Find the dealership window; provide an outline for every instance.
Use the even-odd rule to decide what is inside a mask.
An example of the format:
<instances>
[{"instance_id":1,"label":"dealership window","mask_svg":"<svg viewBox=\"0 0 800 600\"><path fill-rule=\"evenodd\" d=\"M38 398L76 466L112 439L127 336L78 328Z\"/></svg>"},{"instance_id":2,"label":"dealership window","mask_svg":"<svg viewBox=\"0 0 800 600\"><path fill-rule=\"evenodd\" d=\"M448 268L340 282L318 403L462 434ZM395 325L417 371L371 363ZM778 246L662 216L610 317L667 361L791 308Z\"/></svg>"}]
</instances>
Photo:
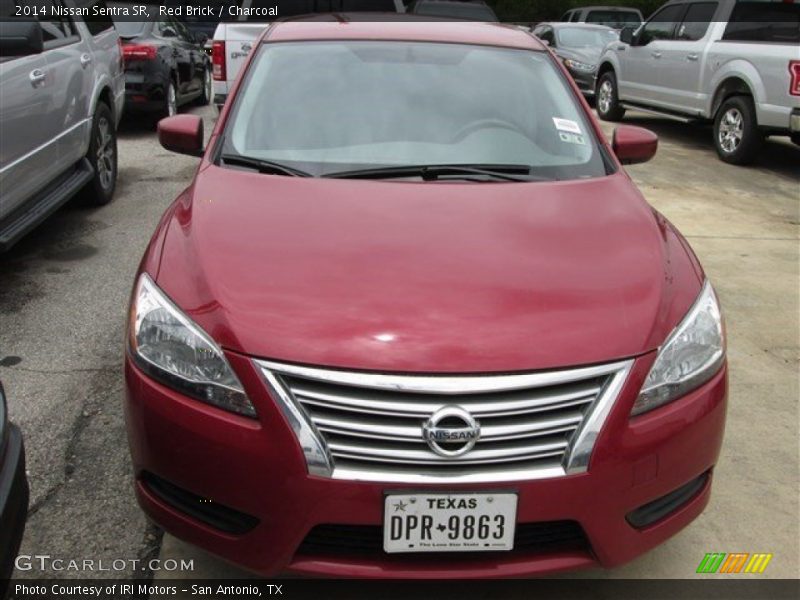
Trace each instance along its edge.
<instances>
[{"instance_id":1,"label":"dealership window","mask_svg":"<svg viewBox=\"0 0 800 600\"><path fill-rule=\"evenodd\" d=\"M695 3L690 5L682 24L678 33L678 39L686 41L697 41L703 38L707 31L719 4L715 2L709 2L707 3Z\"/></svg>"}]
</instances>

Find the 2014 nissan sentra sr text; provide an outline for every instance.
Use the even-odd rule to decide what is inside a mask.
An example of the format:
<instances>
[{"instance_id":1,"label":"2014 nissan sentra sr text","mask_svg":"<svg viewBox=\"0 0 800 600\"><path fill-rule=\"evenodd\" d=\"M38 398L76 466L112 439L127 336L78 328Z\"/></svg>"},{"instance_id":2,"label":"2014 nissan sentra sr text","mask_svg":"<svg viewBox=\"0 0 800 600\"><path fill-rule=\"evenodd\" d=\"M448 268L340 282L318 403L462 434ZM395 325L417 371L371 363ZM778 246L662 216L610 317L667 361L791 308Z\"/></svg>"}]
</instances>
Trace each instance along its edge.
<instances>
[{"instance_id":1,"label":"2014 nissan sentra sr text","mask_svg":"<svg viewBox=\"0 0 800 600\"><path fill-rule=\"evenodd\" d=\"M286 571L324 576L436 578L519 576L592 566L619 566L672 536L705 508L723 435L727 389L724 329L716 295L686 241L640 194L621 165L651 159L658 139L646 130L622 125L608 144L567 73L547 49L519 28L482 23L358 22L345 19L276 23L258 40L205 148L200 118L185 114L160 121L159 138L168 149L203 157L192 183L168 209L142 260L132 296L126 363L128 428L139 502L150 517L171 533L246 568L268 575Z\"/></svg>"}]
</instances>

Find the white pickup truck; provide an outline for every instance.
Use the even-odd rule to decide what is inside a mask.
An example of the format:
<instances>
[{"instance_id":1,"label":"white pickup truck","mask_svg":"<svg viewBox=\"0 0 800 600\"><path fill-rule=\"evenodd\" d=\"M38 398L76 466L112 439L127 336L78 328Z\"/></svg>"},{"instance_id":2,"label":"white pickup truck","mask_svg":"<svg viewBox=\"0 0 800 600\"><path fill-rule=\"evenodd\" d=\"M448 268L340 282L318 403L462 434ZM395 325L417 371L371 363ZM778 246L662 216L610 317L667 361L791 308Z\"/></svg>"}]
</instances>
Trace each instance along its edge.
<instances>
[{"instance_id":1,"label":"white pickup truck","mask_svg":"<svg viewBox=\"0 0 800 600\"><path fill-rule=\"evenodd\" d=\"M614 121L622 119L627 109L658 113L686 121L704 120L713 122L715 146L721 159L734 164L745 164L754 160L764 136L787 135L800 145L800 0L674 0L667 3L637 29L624 28L619 41L609 44L600 60L596 82L597 112L603 120Z\"/></svg>"},{"instance_id":2,"label":"white pickup truck","mask_svg":"<svg viewBox=\"0 0 800 600\"><path fill-rule=\"evenodd\" d=\"M242 66L254 43L269 24L269 10L277 8L278 13L274 19L317 13L369 12L400 13L405 12L403 0L279 0L239 0L234 21L223 21L217 26L212 43L212 54L214 97L214 102L218 107L222 106Z\"/></svg>"}]
</instances>

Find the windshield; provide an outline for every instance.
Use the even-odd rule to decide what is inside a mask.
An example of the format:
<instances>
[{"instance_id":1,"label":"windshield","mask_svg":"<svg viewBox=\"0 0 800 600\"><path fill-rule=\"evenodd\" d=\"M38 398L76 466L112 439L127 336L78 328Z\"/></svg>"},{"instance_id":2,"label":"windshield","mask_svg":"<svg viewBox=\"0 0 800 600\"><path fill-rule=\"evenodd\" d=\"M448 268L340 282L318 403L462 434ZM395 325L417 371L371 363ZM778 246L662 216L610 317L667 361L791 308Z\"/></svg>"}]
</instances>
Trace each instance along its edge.
<instances>
[{"instance_id":1,"label":"windshield","mask_svg":"<svg viewBox=\"0 0 800 600\"><path fill-rule=\"evenodd\" d=\"M560 28L557 30L558 44L559 46L571 48L603 48L609 43L619 39L619 34L613 30L570 27L568 28Z\"/></svg>"},{"instance_id":2,"label":"windshield","mask_svg":"<svg viewBox=\"0 0 800 600\"><path fill-rule=\"evenodd\" d=\"M245 156L288 165L316 176L351 170L420 165L522 165L531 167L530 175L559 179L602 176L607 171L588 122L567 84L547 53L445 43L334 41L262 44L245 79L224 134L223 154Z\"/></svg>"}]
</instances>

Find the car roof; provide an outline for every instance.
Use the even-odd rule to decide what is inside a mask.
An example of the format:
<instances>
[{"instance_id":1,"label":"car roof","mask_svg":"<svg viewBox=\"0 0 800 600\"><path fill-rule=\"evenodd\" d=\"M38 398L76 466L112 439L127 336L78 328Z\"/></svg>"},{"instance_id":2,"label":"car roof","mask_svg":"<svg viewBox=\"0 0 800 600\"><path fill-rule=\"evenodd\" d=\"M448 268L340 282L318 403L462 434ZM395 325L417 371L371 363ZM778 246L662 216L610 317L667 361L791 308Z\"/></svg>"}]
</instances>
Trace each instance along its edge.
<instances>
[{"instance_id":1,"label":"car roof","mask_svg":"<svg viewBox=\"0 0 800 600\"><path fill-rule=\"evenodd\" d=\"M514 25L498 23L455 21L432 18L411 18L406 14L401 15L366 13L334 13L296 18L274 22L264 35L264 41L273 42L328 40L415 41L472 44L545 51L545 46L528 32Z\"/></svg>"}]
</instances>

